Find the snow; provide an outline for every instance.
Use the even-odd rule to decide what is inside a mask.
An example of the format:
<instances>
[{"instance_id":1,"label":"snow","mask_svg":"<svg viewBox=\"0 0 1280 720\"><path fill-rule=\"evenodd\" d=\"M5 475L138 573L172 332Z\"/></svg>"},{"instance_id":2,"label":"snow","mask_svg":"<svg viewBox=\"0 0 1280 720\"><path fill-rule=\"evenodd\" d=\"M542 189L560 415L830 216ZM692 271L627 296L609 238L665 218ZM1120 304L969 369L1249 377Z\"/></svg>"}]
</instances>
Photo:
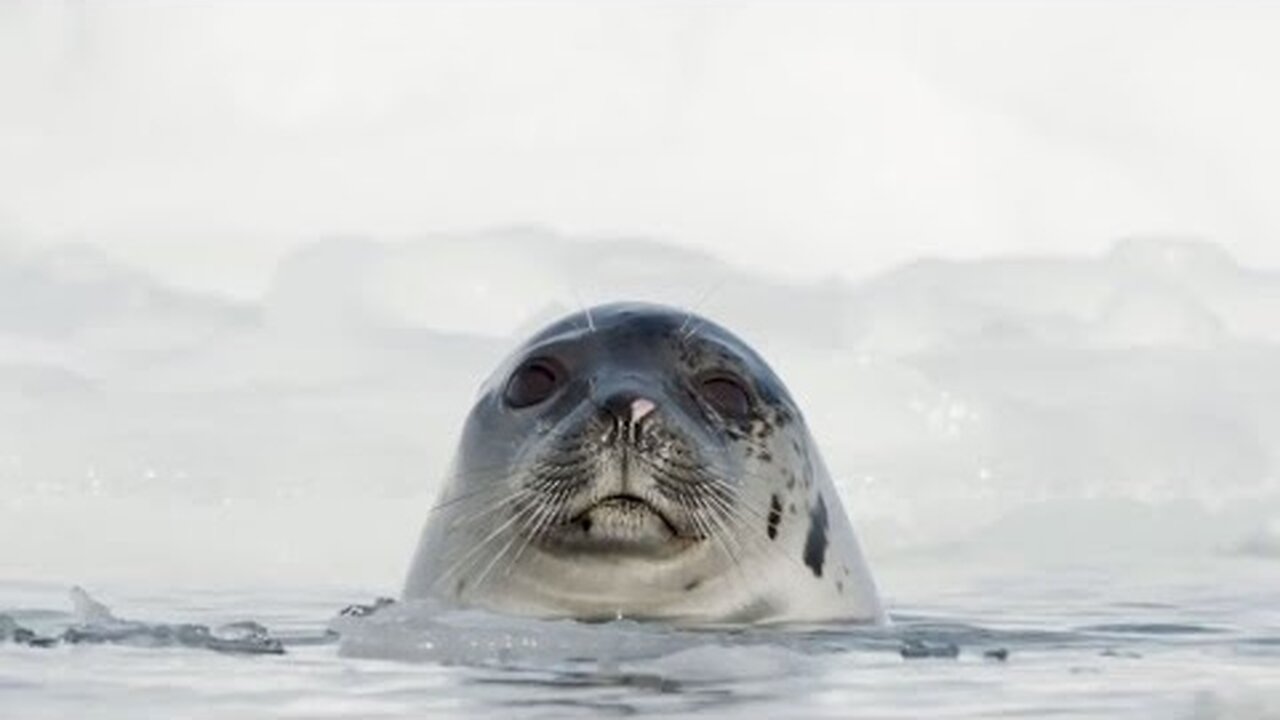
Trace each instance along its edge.
<instances>
[{"instance_id":1,"label":"snow","mask_svg":"<svg viewBox=\"0 0 1280 720\"><path fill-rule=\"evenodd\" d=\"M319 240L286 257L260 302L233 301L174 288L81 246L7 253L0 267L8 291L0 315L0 516L0 541L26 548L1 559L6 573L64 577L77 571L310 577L363 576L393 590L475 389L511 345L541 322L589 303L634 297L691 306L736 330L770 359L801 403L874 558L962 543L989 553L1263 552L1272 546L1279 511L1280 383L1276 375L1280 274L1243 267L1216 245L1182 238L1123 239L1101 256L1013 257L961 262L921 260L860 282L783 283L687 250L637 238L587 242L535 228L390 241L355 238Z\"/></svg>"}]
</instances>

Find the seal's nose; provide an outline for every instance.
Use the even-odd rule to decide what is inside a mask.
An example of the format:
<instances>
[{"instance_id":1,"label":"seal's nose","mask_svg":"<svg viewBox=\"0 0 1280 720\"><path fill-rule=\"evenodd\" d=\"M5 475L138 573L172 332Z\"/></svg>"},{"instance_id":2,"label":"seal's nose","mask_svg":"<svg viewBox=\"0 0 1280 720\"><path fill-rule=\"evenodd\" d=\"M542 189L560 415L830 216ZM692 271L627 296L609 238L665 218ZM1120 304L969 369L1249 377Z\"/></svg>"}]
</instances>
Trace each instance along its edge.
<instances>
[{"instance_id":1,"label":"seal's nose","mask_svg":"<svg viewBox=\"0 0 1280 720\"><path fill-rule=\"evenodd\" d=\"M609 397L603 404L604 409L619 423L636 425L656 409L656 403L647 398L631 392L620 392Z\"/></svg>"},{"instance_id":2,"label":"seal's nose","mask_svg":"<svg viewBox=\"0 0 1280 720\"><path fill-rule=\"evenodd\" d=\"M631 403L630 407L632 424L638 423L656 408L656 404L647 398L637 397Z\"/></svg>"}]
</instances>

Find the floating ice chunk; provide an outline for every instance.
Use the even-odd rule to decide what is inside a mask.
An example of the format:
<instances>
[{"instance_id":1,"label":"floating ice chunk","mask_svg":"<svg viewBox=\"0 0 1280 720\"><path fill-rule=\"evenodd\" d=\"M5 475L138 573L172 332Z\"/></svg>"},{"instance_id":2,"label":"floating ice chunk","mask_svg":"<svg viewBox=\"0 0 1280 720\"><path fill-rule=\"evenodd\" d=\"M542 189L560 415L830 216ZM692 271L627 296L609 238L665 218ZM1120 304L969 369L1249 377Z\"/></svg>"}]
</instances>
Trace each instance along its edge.
<instances>
[{"instance_id":1,"label":"floating ice chunk","mask_svg":"<svg viewBox=\"0 0 1280 720\"><path fill-rule=\"evenodd\" d=\"M941 643L932 643L917 639L909 639L904 641L900 649L901 656L906 659L940 658L953 659L959 656L960 649L958 645L949 642Z\"/></svg>"},{"instance_id":2,"label":"floating ice chunk","mask_svg":"<svg viewBox=\"0 0 1280 720\"><path fill-rule=\"evenodd\" d=\"M380 597L370 604L354 604L344 607L339 613L340 617L360 618L369 616L378 611L395 603L394 599L386 597Z\"/></svg>"},{"instance_id":3,"label":"floating ice chunk","mask_svg":"<svg viewBox=\"0 0 1280 720\"><path fill-rule=\"evenodd\" d=\"M65 630L60 639L68 644L119 644L152 647L177 646L208 649L223 652L254 654L284 654L283 642L271 635L267 628L254 621L236 622L221 626L213 632L205 625L185 623L176 624L148 623L120 619L113 614L107 606L96 600L80 587L73 587L70 593L77 624Z\"/></svg>"},{"instance_id":4,"label":"floating ice chunk","mask_svg":"<svg viewBox=\"0 0 1280 720\"><path fill-rule=\"evenodd\" d=\"M11 617L0 613L0 641L11 641L19 631L24 629Z\"/></svg>"},{"instance_id":5,"label":"floating ice chunk","mask_svg":"<svg viewBox=\"0 0 1280 720\"><path fill-rule=\"evenodd\" d=\"M112 644L151 647L183 646L190 647L208 647L210 639L208 628L197 624L155 624L127 621L115 621L103 624L79 624L66 629L60 639L68 644Z\"/></svg>"},{"instance_id":6,"label":"floating ice chunk","mask_svg":"<svg viewBox=\"0 0 1280 720\"><path fill-rule=\"evenodd\" d=\"M330 626L342 635L340 653L346 656L438 662L445 664L527 666L586 661L612 666L621 661L652 658L715 641L716 635L680 632L665 626L623 620L607 623L586 623L570 620L548 620L503 616L477 610L446 610L424 600L388 605L364 617L345 615L338 618Z\"/></svg>"},{"instance_id":7,"label":"floating ice chunk","mask_svg":"<svg viewBox=\"0 0 1280 720\"><path fill-rule=\"evenodd\" d=\"M269 631L265 626L253 621L241 621L220 626L213 631L205 645L211 649L223 652L231 652L255 654L282 654L284 650L282 642L278 639L271 636Z\"/></svg>"},{"instance_id":8,"label":"floating ice chunk","mask_svg":"<svg viewBox=\"0 0 1280 720\"><path fill-rule=\"evenodd\" d=\"M37 635L35 632L21 625L11 617L0 613L0 643L8 642L35 647L48 647L57 643L56 639Z\"/></svg>"},{"instance_id":9,"label":"floating ice chunk","mask_svg":"<svg viewBox=\"0 0 1280 720\"><path fill-rule=\"evenodd\" d=\"M499 615L479 610L445 609L427 600L382 605L366 615L342 614L329 626L341 634L341 656L516 669L580 671L608 676L637 674L658 678L679 678L681 682L731 679L763 679L788 675L811 661L808 656L865 646L890 651L893 637L882 635L882 629L843 626L836 628L717 628L679 629L666 624L623 619L605 622L584 622L566 619L550 620Z\"/></svg>"},{"instance_id":10,"label":"floating ice chunk","mask_svg":"<svg viewBox=\"0 0 1280 720\"><path fill-rule=\"evenodd\" d=\"M79 586L73 586L68 593L70 597L77 622L87 625L119 624L121 620L117 619L107 606L93 598L89 593Z\"/></svg>"}]
</instances>

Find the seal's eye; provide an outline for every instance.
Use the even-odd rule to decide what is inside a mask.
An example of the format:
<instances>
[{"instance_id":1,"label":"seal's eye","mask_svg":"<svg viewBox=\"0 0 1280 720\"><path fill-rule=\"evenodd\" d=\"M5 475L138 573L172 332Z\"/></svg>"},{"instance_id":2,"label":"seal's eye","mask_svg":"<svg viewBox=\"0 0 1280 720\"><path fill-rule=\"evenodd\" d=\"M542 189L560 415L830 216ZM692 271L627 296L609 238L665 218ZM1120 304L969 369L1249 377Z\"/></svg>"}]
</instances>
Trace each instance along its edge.
<instances>
[{"instance_id":1,"label":"seal's eye","mask_svg":"<svg viewBox=\"0 0 1280 720\"><path fill-rule=\"evenodd\" d=\"M739 380L728 376L718 375L701 380L700 390L703 397L714 410L724 416L739 418L749 415L751 410L751 399L747 390Z\"/></svg>"},{"instance_id":2,"label":"seal's eye","mask_svg":"<svg viewBox=\"0 0 1280 720\"><path fill-rule=\"evenodd\" d=\"M505 398L508 405L514 408L528 407L542 402L549 398L559 386L564 374L556 365L547 360L535 359L526 363L516 370L509 380L505 392Z\"/></svg>"}]
</instances>

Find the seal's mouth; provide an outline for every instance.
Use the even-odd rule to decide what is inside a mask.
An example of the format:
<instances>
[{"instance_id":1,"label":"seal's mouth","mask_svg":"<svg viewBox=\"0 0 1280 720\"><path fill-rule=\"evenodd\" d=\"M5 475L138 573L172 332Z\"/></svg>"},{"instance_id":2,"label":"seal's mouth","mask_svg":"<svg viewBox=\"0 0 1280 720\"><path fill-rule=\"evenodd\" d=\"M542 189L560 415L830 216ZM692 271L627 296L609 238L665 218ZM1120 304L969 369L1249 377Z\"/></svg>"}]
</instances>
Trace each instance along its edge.
<instances>
[{"instance_id":1,"label":"seal's mouth","mask_svg":"<svg viewBox=\"0 0 1280 720\"><path fill-rule=\"evenodd\" d=\"M573 551L647 555L667 553L686 544L689 539L682 536L673 522L654 504L640 496L623 493L605 496L562 523L555 534L556 544Z\"/></svg>"},{"instance_id":2,"label":"seal's mouth","mask_svg":"<svg viewBox=\"0 0 1280 720\"><path fill-rule=\"evenodd\" d=\"M606 522L621 520L639 521L651 516L660 521L671 535L677 535L678 531L668 518L657 508L645 499L635 495L623 493L604 497L570 520L570 524L577 524L586 532L590 533L596 523L601 521Z\"/></svg>"}]
</instances>

